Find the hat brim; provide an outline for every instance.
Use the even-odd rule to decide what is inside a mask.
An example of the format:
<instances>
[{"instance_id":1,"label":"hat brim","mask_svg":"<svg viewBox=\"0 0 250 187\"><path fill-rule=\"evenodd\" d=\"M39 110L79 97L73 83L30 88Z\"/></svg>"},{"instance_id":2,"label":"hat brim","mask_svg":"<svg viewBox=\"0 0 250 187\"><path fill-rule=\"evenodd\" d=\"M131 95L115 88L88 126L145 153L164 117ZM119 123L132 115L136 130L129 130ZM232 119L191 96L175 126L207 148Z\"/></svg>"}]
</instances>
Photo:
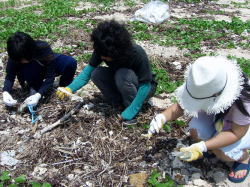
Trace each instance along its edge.
<instances>
[{"instance_id":1,"label":"hat brim","mask_svg":"<svg viewBox=\"0 0 250 187\"><path fill-rule=\"evenodd\" d=\"M177 87L176 93L177 99L180 105L186 114L193 117L197 117L198 116L198 112L203 111L204 111L209 114L217 114L221 112L223 112L231 106L240 95L243 88L244 80L242 74L241 68L239 66L236 61L226 59L225 57L217 57L215 58L220 58L220 62L224 64L221 65L226 69L227 75L227 83L224 89L220 95L216 97L214 97L203 99L195 99L190 96L186 89L186 83L185 83L178 88ZM190 65L187 70L185 74L185 80L187 80L187 77L191 69L191 65Z\"/></svg>"}]
</instances>

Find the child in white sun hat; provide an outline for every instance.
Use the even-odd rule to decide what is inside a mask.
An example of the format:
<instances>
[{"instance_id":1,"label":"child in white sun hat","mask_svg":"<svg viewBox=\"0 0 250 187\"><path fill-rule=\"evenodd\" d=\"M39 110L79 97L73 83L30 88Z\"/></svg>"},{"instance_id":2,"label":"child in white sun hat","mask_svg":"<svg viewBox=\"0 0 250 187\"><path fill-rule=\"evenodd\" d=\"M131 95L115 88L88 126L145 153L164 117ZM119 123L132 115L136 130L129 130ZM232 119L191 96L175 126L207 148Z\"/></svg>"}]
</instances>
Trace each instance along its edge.
<instances>
[{"instance_id":1,"label":"child in white sun hat","mask_svg":"<svg viewBox=\"0 0 250 187\"><path fill-rule=\"evenodd\" d=\"M171 106L161 113L156 115L150 124L149 133L153 134L161 129L164 123L174 120L185 113L193 118L189 123L190 132L191 136L199 142L179 150L184 153L189 153L183 159L187 161L192 161L202 157L204 152L211 151L219 158L226 161L233 161L234 163L231 171L228 176L229 180L236 183L244 181L248 174L250 169L250 159L246 149L250 149L250 131L249 127L250 123L250 81L242 72L236 62L220 56L206 56L198 59L191 65L188 68L185 74L185 83L176 90L178 103Z\"/></svg>"}]
</instances>

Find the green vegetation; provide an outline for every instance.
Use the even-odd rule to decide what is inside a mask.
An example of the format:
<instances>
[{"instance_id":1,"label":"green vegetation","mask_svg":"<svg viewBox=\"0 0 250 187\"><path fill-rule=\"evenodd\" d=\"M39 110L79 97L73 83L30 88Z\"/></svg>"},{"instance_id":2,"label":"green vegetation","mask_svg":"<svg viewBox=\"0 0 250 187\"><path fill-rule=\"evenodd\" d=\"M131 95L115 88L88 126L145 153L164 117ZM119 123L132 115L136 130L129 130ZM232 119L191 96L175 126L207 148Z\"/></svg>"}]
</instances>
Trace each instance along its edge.
<instances>
[{"instance_id":1,"label":"green vegetation","mask_svg":"<svg viewBox=\"0 0 250 187\"><path fill-rule=\"evenodd\" d=\"M26 175L21 175L13 179L8 171L3 171L0 176L0 187L16 187L23 186L40 187L52 187L52 185L46 182L44 183L40 183L33 181L27 181Z\"/></svg>"},{"instance_id":2,"label":"green vegetation","mask_svg":"<svg viewBox=\"0 0 250 187\"><path fill-rule=\"evenodd\" d=\"M161 68L156 67L155 63L154 65L153 63L153 67L152 69L156 76L155 78L158 84L157 86L156 93L157 94L159 94L165 92L169 93L173 92L176 88L182 84L182 81L180 81L170 80L170 78L166 70Z\"/></svg>"},{"instance_id":3,"label":"green vegetation","mask_svg":"<svg viewBox=\"0 0 250 187\"><path fill-rule=\"evenodd\" d=\"M169 177L167 176L163 178L160 173L156 170L153 170L148 180L148 186L151 187L175 187L177 186L173 180Z\"/></svg>"},{"instance_id":4,"label":"green vegetation","mask_svg":"<svg viewBox=\"0 0 250 187\"><path fill-rule=\"evenodd\" d=\"M246 2L231 2L232 5L236 8L250 8L250 2L248 1L244 1Z\"/></svg>"},{"instance_id":5,"label":"green vegetation","mask_svg":"<svg viewBox=\"0 0 250 187\"><path fill-rule=\"evenodd\" d=\"M184 121L180 120L174 120L176 121L166 122L168 123L164 124L163 129L168 133L170 133L172 130L172 125L174 125L174 124L178 126L182 127L186 126L186 123Z\"/></svg>"},{"instance_id":6,"label":"green vegetation","mask_svg":"<svg viewBox=\"0 0 250 187\"><path fill-rule=\"evenodd\" d=\"M228 58L236 60L237 62L240 66L243 72L249 77L250 77L250 59L241 58L237 58L234 56L228 56Z\"/></svg>"}]
</instances>

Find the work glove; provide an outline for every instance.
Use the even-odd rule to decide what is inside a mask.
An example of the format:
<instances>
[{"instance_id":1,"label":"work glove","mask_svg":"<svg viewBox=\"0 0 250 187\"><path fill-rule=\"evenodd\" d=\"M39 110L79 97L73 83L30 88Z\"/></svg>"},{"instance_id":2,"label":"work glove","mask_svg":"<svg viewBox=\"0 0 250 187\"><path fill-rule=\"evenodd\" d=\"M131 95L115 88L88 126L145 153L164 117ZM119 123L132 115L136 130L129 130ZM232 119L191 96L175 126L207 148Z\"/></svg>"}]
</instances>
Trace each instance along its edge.
<instances>
[{"instance_id":1,"label":"work glove","mask_svg":"<svg viewBox=\"0 0 250 187\"><path fill-rule=\"evenodd\" d=\"M164 114L160 113L161 114L157 114L152 120L150 124L150 127L148 131L148 134L154 134L155 132L159 133L160 129L162 129L163 125L167 122L167 120Z\"/></svg>"},{"instance_id":2,"label":"work glove","mask_svg":"<svg viewBox=\"0 0 250 187\"><path fill-rule=\"evenodd\" d=\"M36 106L38 103L41 97L41 94L39 93L35 93L37 94L34 94L30 96L27 98L26 99L24 102L27 106Z\"/></svg>"},{"instance_id":3,"label":"work glove","mask_svg":"<svg viewBox=\"0 0 250 187\"><path fill-rule=\"evenodd\" d=\"M59 98L63 100L65 97L70 97L68 96L72 95L73 92L72 91L69 87L59 87L57 90L56 94Z\"/></svg>"},{"instance_id":4,"label":"work glove","mask_svg":"<svg viewBox=\"0 0 250 187\"><path fill-rule=\"evenodd\" d=\"M9 106L13 106L17 104L17 100L14 100L10 94L6 91L4 91L3 94L3 101L5 105Z\"/></svg>"},{"instance_id":5,"label":"work glove","mask_svg":"<svg viewBox=\"0 0 250 187\"><path fill-rule=\"evenodd\" d=\"M182 153L179 157L180 159L188 162L196 160L203 156L203 152L206 152L207 150L207 148L204 141L201 141L201 142L190 145L192 146L181 148L180 151Z\"/></svg>"}]
</instances>

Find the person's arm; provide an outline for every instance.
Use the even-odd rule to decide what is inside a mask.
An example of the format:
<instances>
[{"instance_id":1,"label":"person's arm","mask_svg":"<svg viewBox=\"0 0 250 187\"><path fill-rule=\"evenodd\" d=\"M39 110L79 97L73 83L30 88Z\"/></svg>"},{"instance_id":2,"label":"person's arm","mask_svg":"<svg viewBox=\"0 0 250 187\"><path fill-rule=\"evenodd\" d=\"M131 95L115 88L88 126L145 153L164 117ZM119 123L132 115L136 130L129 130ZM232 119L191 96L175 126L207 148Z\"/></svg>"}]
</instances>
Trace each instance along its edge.
<instances>
[{"instance_id":1,"label":"person's arm","mask_svg":"<svg viewBox=\"0 0 250 187\"><path fill-rule=\"evenodd\" d=\"M17 68L13 61L9 59L7 63L6 71L6 75L4 83L3 91L6 91L10 93L14 84L15 79L16 75L16 70L17 72L16 68Z\"/></svg>"},{"instance_id":2,"label":"person's arm","mask_svg":"<svg viewBox=\"0 0 250 187\"><path fill-rule=\"evenodd\" d=\"M38 91L41 95L44 95L48 90L49 89L53 87L53 85L55 78L55 70L54 63L52 62L50 63L49 63L46 69L45 75L45 79L42 84Z\"/></svg>"},{"instance_id":3,"label":"person's arm","mask_svg":"<svg viewBox=\"0 0 250 187\"><path fill-rule=\"evenodd\" d=\"M232 144L236 142L242 138L246 133L248 131L249 125L238 125L234 123L232 125L232 129L229 131L223 131L219 133L219 134L206 141L205 142L206 146L208 150L212 150L227 146Z\"/></svg>"},{"instance_id":4,"label":"person's arm","mask_svg":"<svg viewBox=\"0 0 250 187\"><path fill-rule=\"evenodd\" d=\"M201 141L197 143L190 145L192 146L181 148L180 150L183 154L182 153L183 157L181 156L180 158L186 161L191 161L196 160L202 156L203 154L203 152L205 152L208 150L213 150L230 145L236 142L242 138L247 132L249 127L249 125L238 125L234 123L233 122L232 129L229 131L223 131L221 132L217 135L206 141Z\"/></svg>"},{"instance_id":5,"label":"person's arm","mask_svg":"<svg viewBox=\"0 0 250 187\"><path fill-rule=\"evenodd\" d=\"M172 105L166 109L161 113L157 114L152 120L150 124L150 128L148 130L148 134L154 134L155 132L159 133L160 129L162 129L163 125L168 121L176 120L178 118L183 115L183 110L178 103Z\"/></svg>"},{"instance_id":6,"label":"person's arm","mask_svg":"<svg viewBox=\"0 0 250 187\"><path fill-rule=\"evenodd\" d=\"M184 111L183 113L183 110L178 103L176 103L170 106L161 113L165 116L166 120L167 121L171 121L175 120L183 115Z\"/></svg>"},{"instance_id":7,"label":"person's arm","mask_svg":"<svg viewBox=\"0 0 250 187\"><path fill-rule=\"evenodd\" d=\"M88 64L82 71L73 81L70 85L67 86L73 93L77 91L79 89L87 84L90 79L91 75L91 74L95 68L95 67L92 66Z\"/></svg>"},{"instance_id":8,"label":"person's arm","mask_svg":"<svg viewBox=\"0 0 250 187\"><path fill-rule=\"evenodd\" d=\"M121 115L124 120L130 120L134 118L137 113L138 113L142 106L142 105L147 97L151 89L151 83L145 83L141 85L140 86L136 96L130 105L123 111Z\"/></svg>"}]
</instances>

